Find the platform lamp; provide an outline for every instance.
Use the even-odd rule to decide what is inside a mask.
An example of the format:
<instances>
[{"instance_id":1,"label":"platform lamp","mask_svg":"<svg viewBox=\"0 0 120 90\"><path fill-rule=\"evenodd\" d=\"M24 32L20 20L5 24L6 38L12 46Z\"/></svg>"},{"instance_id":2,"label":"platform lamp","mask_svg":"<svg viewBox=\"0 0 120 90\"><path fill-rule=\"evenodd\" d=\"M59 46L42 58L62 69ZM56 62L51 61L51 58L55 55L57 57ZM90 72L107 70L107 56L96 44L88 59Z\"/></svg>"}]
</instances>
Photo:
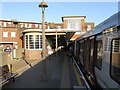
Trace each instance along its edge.
<instances>
[{"instance_id":1,"label":"platform lamp","mask_svg":"<svg viewBox=\"0 0 120 90\"><path fill-rule=\"evenodd\" d=\"M44 27L45 23L44 20L44 16L45 8L49 7L48 6L44 1L44 0L39 4L40 9L41 7L42 9L42 55L43 61L45 58L46 53L46 49L45 36L45 31ZM42 63L42 81L46 81L47 80L46 69L46 62L44 61Z\"/></svg>"}]
</instances>

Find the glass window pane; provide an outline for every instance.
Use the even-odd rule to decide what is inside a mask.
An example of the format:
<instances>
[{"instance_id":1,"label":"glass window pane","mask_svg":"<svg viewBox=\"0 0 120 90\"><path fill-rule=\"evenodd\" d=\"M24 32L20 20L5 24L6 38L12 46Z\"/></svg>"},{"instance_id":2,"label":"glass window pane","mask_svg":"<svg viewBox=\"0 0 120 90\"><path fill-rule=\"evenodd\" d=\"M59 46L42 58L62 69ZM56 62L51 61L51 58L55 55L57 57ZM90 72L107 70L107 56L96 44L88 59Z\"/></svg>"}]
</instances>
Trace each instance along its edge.
<instances>
[{"instance_id":1,"label":"glass window pane","mask_svg":"<svg viewBox=\"0 0 120 90\"><path fill-rule=\"evenodd\" d=\"M35 45L39 45L39 42L35 42Z\"/></svg>"},{"instance_id":2,"label":"glass window pane","mask_svg":"<svg viewBox=\"0 0 120 90\"><path fill-rule=\"evenodd\" d=\"M29 35L29 39L33 40L34 39L34 35Z\"/></svg>"},{"instance_id":3,"label":"glass window pane","mask_svg":"<svg viewBox=\"0 0 120 90\"><path fill-rule=\"evenodd\" d=\"M42 36L41 35L26 35L25 39L26 38L25 41L26 41L26 49L39 49L42 48ZM28 46L28 45L30 45ZM28 48L29 47L29 48Z\"/></svg>"},{"instance_id":4,"label":"glass window pane","mask_svg":"<svg viewBox=\"0 0 120 90\"><path fill-rule=\"evenodd\" d=\"M29 49L34 49L34 35L29 35Z\"/></svg>"},{"instance_id":5,"label":"glass window pane","mask_svg":"<svg viewBox=\"0 0 120 90\"><path fill-rule=\"evenodd\" d=\"M26 46L25 46L27 50L28 48L28 35L26 35L25 38L26 42L25 40Z\"/></svg>"},{"instance_id":6,"label":"glass window pane","mask_svg":"<svg viewBox=\"0 0 120 90\"><path fill-rule=\"evenodd\" d=\"M102 67L102 58L103 46L102 40L100 41L96 41L96 59L95 64L100 70Z\"/></svg>"},{"instance_id":7,"label":"glass window pane","mask_svg":"<svg viewBox=\"0 0 120 90\"><path fill-rule=\"evenodd\" d=\"M11 37L16 37L16 32L11 32Z\"/></svg>"},{"instance_id":8,"label":"glass window pane","mask_svg":"<svg viewBox=\"0 0 120 90\"><path fill-rule=\"evenodd\" d=\"M94 61L93 60L93 50L94 44L94 40L90 40L90 62Z\"/></svg>"},{"instance_id":9,"label":"glass window pane","mask_svg":"<svg viewBox=\"0 0 120 90\"><path fill-rule=\"evenodd\" d=\"M112 61L111 70L111 75L114 80L120 83L120 39L114 39L112 42L112 59L111 57Z\"/></svg>"},{"instance_id":10,"label":"glass window pane","mask_svg":"<svg viewBox=\"0 0 120 90\"><path fill-rule=\"evenodd\" d=\"M34 49L34 45L29 45L30 50L31 49Z\"/></svg>"},{"instance_id":11,"label":"glass window pane","mask_svg":"<svg viewBox=\"0 0 120 90\"><path fill-rule=\"evenodd\" d=\"M3 32L3 37L8 37L8 32Z\"/></svg>"},{"instance_id":12,"label":"glass window pane","mask_svg":"<svg viewBox=\"0 0 120 90\"><path fill-rule=\"evenodd\" d=\"M39 39L39 35L35 35L35 39Z\"/></svg>"},{"instance_id":13,"label":"glass window pane","mask_svg":"<svg viewBox=\"0 0 120 90\"><path fill-rule=\"evenodd\" d=\"M39 49L39 45L35 45L35 49Z\"/></svg>"}]
</instances>

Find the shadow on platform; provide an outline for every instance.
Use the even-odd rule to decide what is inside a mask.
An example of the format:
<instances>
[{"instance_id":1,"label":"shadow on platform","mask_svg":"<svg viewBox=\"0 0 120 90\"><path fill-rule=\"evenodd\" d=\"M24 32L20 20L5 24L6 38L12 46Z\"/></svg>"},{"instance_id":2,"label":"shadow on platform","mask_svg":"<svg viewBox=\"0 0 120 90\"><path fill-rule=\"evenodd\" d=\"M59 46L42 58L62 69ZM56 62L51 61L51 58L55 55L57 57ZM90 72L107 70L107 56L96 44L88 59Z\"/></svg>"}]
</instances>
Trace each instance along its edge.
<instances>
[{"instance_id":1,"label":"shadow on platform","mask_svg":"<svg viewBox=\"0 0 120 90\"><path fill-rule=\"evenodd\" d=\"M11 81L6 84L2 87L3 89L6 88L70 88L72 87L71 78L72 77L71 74L70 67L68 63L68 60L69 58L67 54L64 50L59 50L59 51L46 58L46 59L38 63L27 70L19 76L15 78L15 82L13 82ZM44 61L46 63L47 81L42 82L42 65Z\"/></svg>"}]
</instances>

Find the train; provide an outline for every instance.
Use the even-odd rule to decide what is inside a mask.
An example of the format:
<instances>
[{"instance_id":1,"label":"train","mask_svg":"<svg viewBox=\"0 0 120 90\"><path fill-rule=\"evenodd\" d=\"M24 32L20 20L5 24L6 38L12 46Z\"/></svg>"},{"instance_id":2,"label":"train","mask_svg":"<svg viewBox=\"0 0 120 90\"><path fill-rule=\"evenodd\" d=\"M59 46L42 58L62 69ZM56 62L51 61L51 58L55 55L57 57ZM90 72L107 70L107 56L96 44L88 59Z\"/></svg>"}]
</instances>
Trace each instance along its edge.
<instances>
[{"instance_id":1,"label":"train","mask_svg":"<svg viewBox=\"0 0 120 90\"><path fill-rule=\"evenodd\" d=\"M111 16L107 19L93 28L92 29L81 36L79 37L71 43L70 47L74 48L73 49L73 57L78 65L82 70L82 71L87 79L91 84L91 86L98 86L101 88L120 88L120 11L115 14Z\"/></svg>"}]
</instances>

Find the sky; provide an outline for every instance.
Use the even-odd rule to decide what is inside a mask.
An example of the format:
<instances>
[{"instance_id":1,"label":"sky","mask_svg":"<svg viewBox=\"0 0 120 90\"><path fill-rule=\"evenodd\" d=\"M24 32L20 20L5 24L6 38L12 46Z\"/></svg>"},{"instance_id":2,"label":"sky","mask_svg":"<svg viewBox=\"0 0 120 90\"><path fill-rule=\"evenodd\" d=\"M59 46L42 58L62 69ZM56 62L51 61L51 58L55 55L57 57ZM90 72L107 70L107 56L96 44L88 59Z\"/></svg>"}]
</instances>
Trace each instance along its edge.
<instances>
[{"instance_id":1,"label":"sky","mask_svg":"<svg viewBox=\"0 0 120 90\"><path fill-rule=\"evenodd\" d=\"M45 13L45 21L48 22L61 23L62 21L61 17L64 16L86 16L85 22L94 22L96 26L97 25L114 14L118 12L118 8L119 8L118 2L45 2L48 4L48 8L46 8ZM1 14L0 19L11 20L11 19L15 19L19 21L41 22L42 21L41 8L38 7L38 6L41 1L39 2L1 2L0 5L1 10L0 11Z\"/></svg>"}]
</instances>

